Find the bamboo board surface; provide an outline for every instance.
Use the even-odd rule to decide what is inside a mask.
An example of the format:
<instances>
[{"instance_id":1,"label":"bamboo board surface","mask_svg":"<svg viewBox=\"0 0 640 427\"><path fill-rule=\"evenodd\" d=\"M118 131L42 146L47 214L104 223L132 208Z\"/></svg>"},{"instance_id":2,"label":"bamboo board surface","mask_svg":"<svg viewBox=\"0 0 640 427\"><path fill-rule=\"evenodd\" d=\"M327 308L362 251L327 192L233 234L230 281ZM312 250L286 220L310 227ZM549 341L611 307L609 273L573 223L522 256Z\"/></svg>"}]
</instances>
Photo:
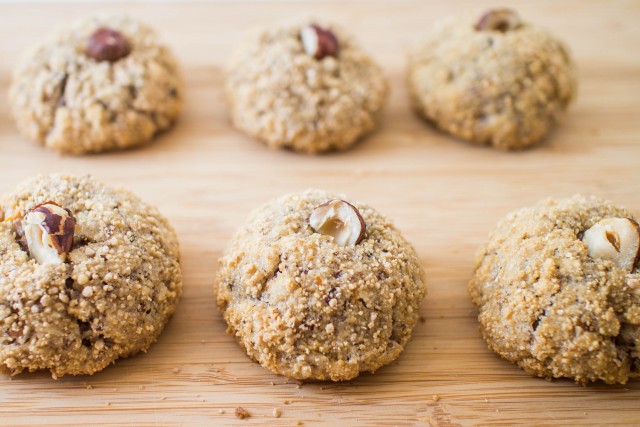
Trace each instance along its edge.
<instances>
[{"instance_id":1,"label":"bamboo board surface","mask_svg":"<svg viewBox=\"0 0 640 427\"><path fill-rule=\"evenodd\" d=\"M640 425L640 381L621 386L592 385L585 388L563 380L551 382L531 377L488 350L478 331L475 311L466 293L476 251L499 218L508 212L550 196L568 196L578 192L608 197L640 215L640 54L639 2L627 1L566 1L510 2L525 18L550 29L569 43L579 68L579 93L565 123L541 147L518 153L504 153L459 142L435 131L410 112L403 80L406 48L415 44L436 19L473 7L482 10L490 2L386 1L352 2L239 2L134 4L0 3L0 157L0 193L12 190L24 177L46 172L89 173L112 185L125 186L160 209L177 229L181 245L185 292L173 321L149 352L117 363L92 377L64 377L56 381L46 373L26 374L13 378L0 376L0 425L140 425L385 426ZM420 312L426 320L415 328L414 339L396 363L347 383L310 383L301 385L272 374L249 360L232 339L215 307L212 291L218 256L251 209L276 196L312 187L337 191L367 202L389 216L415 246L427 271L430 290ZM133 151L78 158L61 157L19 137L10 119L6 97L11 68L20 52L60 25L98 11L124 11L155 26L177 54L186 76L186 108L179 124L155 143ZM349 152L316 157L271 150L231 129L222 94L222 71L229 54L246 29L297 15L321 16L344 24L383 66L391 80L392 94L380 129ZM233 413L238 405L251 412L251 419L239 420ZM283 412L280 418L273 417L274 407Z\"/></svg>"}]
</instances>

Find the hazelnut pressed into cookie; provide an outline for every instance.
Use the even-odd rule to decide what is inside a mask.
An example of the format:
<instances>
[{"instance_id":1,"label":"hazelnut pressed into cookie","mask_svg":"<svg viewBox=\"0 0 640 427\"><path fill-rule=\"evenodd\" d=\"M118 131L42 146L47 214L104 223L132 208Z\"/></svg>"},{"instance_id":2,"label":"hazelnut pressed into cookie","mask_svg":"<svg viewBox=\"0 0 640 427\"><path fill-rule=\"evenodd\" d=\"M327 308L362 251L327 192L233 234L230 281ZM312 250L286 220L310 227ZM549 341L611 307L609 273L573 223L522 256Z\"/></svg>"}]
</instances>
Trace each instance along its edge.
<instances>
[{"instance_id":1,"label":"hazelnut pressed into cookie","mask_svg":"<svg viewBox=\"0 0 640 427\"><path fill-rule=\"evenodd\" d=\"M257 32L238 49L230 64L226 80L226 93L233 125L247 134L263 141L270 147L290 148L297 151L312 153L346 149L352 145L364 134L373 129L388 94L387 82L379 66L348 36L339 28L333 25L322 25L312 22L277 27Z\"/></svg>"},{"instance_id":2,"label":"hazelnut pressed into cookie","mask_svg":"<svg viewBox=\"0 0 640 427\"><path fill-rule=\"evenodd\" d=\"M167 47L160 43L152 29L130 18L109 16L85 19L51 37L25 54L15 69L10 90L10 105L17 125L22 134L59 152L75 155L127 148L148 142L158 133L169 128L179 116L182 106L183 83L174 57Z\"/></svg>"},{"instance_id":3,"label":"hazelnut pressed into cookie","mask_svg":"<svg viewBox=\"0 0 640 427\"><path fill-rule=\"evenodd\" d=\"M156 209L142 202L129 192L111 189L89 177L51 175L36 177L25 182L12 194L5 195L0 201L0 370L13 375L26 371L49 370L54 377L70 374L91 374L101 370L119 358L133 355L148 348L157 338L175 309L182 287L178 242L174 230Z\"/></svg>"},{"instance_id":4,"label":"hazelnut pressed into cookie","mask_svg":"<svg viewBox=\"0 0 640 427\"><path fill-rule=\"evenodd\" d=\"M640 269L638 265L640 254L640 227L629 211L601 199L577 196L559 201L550 200L510 214L501 221L478 255L475 275L469 286L470 297L478 307L481 330L490 348L506 359L516 363L530 374L550 378L568 377L580 383L601 380L607 383L625 383L630 379L640 377Z\"/></svg>"},{"instance_id":5,"label":"hazelnut pressed into cookie","mask_svg":"<svg viewBox=\"0 0 640 427\"><path fill-rule=\"evenodd\" d=\"M480 16L467 17L439 22L425 44L410 55L407 76L407 83L413 106L417 113L445 132L462 139L503 149L519 149L538 143L563 117L566 109L576 94L576 74L566 46L550 33L521 20L515 11L508 9L493 9Z\"/></svg>"},{"instance_id":6,"label":"hazelnut pressed into cookie","mask_svg":"<svg viewBox=\"0 0 640 427\"><path fill-rule=\"evenodd\" d=\"M394 360L402 351L409 339L418 316L418 309L426 291L422 269L413 248L387 219L369 206L359 203L350 203L322 191L310 190L302 193L285 195L256 210L235 236L220 263L217 287L217 302L231 333L250 357L275 373L302 380L347 380L358 376L360 372L372 372Z\"/></svg>"}]
</instances>

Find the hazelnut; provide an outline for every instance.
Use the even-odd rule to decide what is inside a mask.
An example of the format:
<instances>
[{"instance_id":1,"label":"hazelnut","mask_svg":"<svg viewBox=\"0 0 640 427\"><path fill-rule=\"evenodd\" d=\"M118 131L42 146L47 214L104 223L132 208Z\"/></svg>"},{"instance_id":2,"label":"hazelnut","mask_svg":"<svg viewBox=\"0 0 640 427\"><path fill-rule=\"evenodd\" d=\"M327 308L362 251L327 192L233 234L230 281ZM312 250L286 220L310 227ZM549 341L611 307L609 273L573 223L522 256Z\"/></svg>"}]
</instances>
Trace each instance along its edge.
<instances>
[{"instance_id":1,"label":"hazelnut","mask_svg":"<svg viewBox=\"0 0 640 427\"><path fill-rule=\"evenodd\" d=\"M70 251L72 247L75 227L75 219L69 210L61 207L53 202L46 202L31 209L25 216L22 221L22 227L29 251L32 257L40 264L57 263L61 263L65 262L66 256Z\"/></svg>"},{"instance_id":2,"label":"hazelnut","mask_svg":"<svg viewBox=\"0 0 640 427\"><path fill-rule=\"evenodd\" d=\"M505 32L513 30L522 25L522 22L519 16L514 10L506 8L500 8L498 9L493 9L486 12L479 20L476 24L475 29L479 31L494 31Z\"/></svg>"},{"instance_id":3,"label":"hazelnut","mask_svg":"<svg viewBox=\"0 0 640 427\"><path fill-rule=\"evenodd\" d=\"M355 245L359 243L363 240L366 229L366 225L357 208L345 201L336 199L323 204L314 209L309 219L309 223L313 230L317 233L334 237L335 242L340 246Z\"/></svg>"},{"instance_id":4,"label":"hazelnut","mask_svg":"<svg viewBox=\"0 0 640 427\"><path fill-rule=\"evenodd\" d=\"M600 221L584 232L582 240L587 246L589 256L595 258L612 260L620 269L631 272L637 263L640 256L640 228L637 222L630 218L607 218Z\"/></svg>"},{"instance_id":5,"label":"hazelnut","mask_svg":"<svg viewBox=\"0 0 640 427\"><path fill-rule=\"evenodd\" d=\"M126 57L130 52L130 46L126 39L118 32L108 28L99 28L89 37L86 48L86 54L90 57L98 61L104 61L115 62L122 58Z\"/></svg>"},{"instance_id":6,"label":"hazelnut","mask_svg":"<svg viewBox=\"0 0 640 427\"><path fill-rule=\"evenodd\" d=\"M307 54L319 60L327 56L336 57L338 49L338 42L336 36L329 30L321 27L315 24L311 24L302 28L300 35L304 49Z\"/></svg>"}]
</instances>

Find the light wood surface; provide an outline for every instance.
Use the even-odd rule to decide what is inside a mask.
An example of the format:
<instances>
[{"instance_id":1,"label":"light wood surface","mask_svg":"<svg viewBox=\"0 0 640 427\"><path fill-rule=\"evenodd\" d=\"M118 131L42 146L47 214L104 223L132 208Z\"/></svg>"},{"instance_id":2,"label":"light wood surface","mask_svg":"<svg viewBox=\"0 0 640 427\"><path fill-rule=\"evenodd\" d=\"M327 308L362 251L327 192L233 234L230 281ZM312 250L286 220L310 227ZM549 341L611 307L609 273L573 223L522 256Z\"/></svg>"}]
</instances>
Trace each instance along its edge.
<instances>
[{"instance_id":1,"label":"light wood surface","mask_svg":"<svg viewBox=\"0 0 640 427\"><path fill-rule=\"evenodd\" d=\"M579 95L565 122L542 147L519 153L504 153L463 143L438 133L410 113L403 81L406 48L415 44L437 18L472 8L483 9L488 2L390 1L353 2L241 2L134 4L0 4L0 93L6 93L11 68L20 52L59 26L97 11L124 11L155 26L178 55L186 74L186 109L178 126L153 144L133 151L78 158L63 158L19 137L10 119L5 95L0 97L0 193L11 190L24 177L43 172L91 173L109 184L127 187L147 201L158 206L179 231L184 271L184 296L168 328L149 352L117 363L92 377L65 377L56 381L45 373L0 378L0 425L230 425L385 426L640 425L640 382L619 386L592 385L585 388L563 380L551 382L531 377L488 350L478 331L474 308L467 297L466 284L472 272L474 254L497 220L509 211L550 196L561 197L580 192L608 197L640 214L640 54L640 3L632 1L565 1L509 2L526 18L548 28L569 43L579 68ZM300 385L265 371L246 357L226 330L211 296L217 261L229 238L251 209L273 197L312 186L340 192L367 202L388 215L415 245L427 270L430 291L420 311L425 320L416 327L413 340L395 364L347 383L314 383ZM274 22L296 15L326 16L348 27L383 66L392 81L392 95L380 130L347 153L315 157L270 150L231 129L221 91L223 67L231 50L250 26ZM240 421L233 413L238 405L251 412L251 418ZM280 419L273 416L274 407L282 411Z\"/></svg>"}]
</instances>

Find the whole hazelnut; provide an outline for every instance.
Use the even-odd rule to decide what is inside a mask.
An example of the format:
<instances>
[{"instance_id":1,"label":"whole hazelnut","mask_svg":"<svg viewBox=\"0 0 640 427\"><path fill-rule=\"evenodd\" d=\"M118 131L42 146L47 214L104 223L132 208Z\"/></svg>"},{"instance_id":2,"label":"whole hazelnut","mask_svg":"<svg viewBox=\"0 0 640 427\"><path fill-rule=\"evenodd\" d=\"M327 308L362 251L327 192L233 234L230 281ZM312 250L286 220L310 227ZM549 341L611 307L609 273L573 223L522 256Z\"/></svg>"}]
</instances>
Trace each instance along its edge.
<instances>
[{"instance_id":1,"label":"whole hazelnut","mask_svg":"<svg viewBox=\"0 0 640 427\"><path fill-rule=\"evenodd\" d=\"M89 37L86 48L86 54L90 57L98 61L102 61L115 62L122 58L126 57L130 52L130 46L127 40L117 31L104 27L98 29Z\"/></svg>"},{"instance_id":2,"label":"whole hazelnut","mask_svg":"<svg viewBox=\"0 0 640 427\"><path fill-rule=\"evenodd\" d=\"M506 8L499 8L487 11L479 20L476 24L475 29L479 31L492 31L505 32L513 30L521 26L522 22L518 14L514 10Z\"/></svg>"},{"instance_id":3,"label":"whole hazelnut","mask_svg":"<svg viewBox=\"0 0 640 427\"><path fill-rule=\"evenodd\" d=\"M316 233L332 236L337 244L341 246L354 245L359 243L363 240L366 229L366 225L358 209L349 203L343 200L335 199L316 207L313 211L309 219L309 224Z\"/></svg>"},{"instance_id":4,"label":"whole hazelnut","mask_svg":"<svg viewBox=\"0 0 640 427\"><path fill-rule=\"evenodd\" d=\"M337 55L338 47L338 42L336 36L329 30L321 27L315 24L311 24L302 28L300 35L305 52L309 55L319 60L320 60L327 56L335 57Z\"/></svg>"},{"instance_id":5,"label":"whole hazelnut","mask_svg":"<svg viewBox=\"0 0 640 427\"><path fill-rule=\"evenodd\" d=\"M75 227L75 219L69 210L61 207L53 202L46 202L31 209L25 216L22 221L22 228L30 254L39 264L60 263L65 262L66 256L72 249Z\"/></svg>"},{"instance_id":6,"label":"whole hazelnut","mask_svg":"<svg viewBox=\"0 0 640 427\"><path fill-rule=\"evenodd\" d=\"M607 259L613 261L619 269L632 272L640 257L640 228L637 222L630 218L607 218L598 222L583 233L582 241L587 247L590 258Z\"/></svg>"}]
</instances>

